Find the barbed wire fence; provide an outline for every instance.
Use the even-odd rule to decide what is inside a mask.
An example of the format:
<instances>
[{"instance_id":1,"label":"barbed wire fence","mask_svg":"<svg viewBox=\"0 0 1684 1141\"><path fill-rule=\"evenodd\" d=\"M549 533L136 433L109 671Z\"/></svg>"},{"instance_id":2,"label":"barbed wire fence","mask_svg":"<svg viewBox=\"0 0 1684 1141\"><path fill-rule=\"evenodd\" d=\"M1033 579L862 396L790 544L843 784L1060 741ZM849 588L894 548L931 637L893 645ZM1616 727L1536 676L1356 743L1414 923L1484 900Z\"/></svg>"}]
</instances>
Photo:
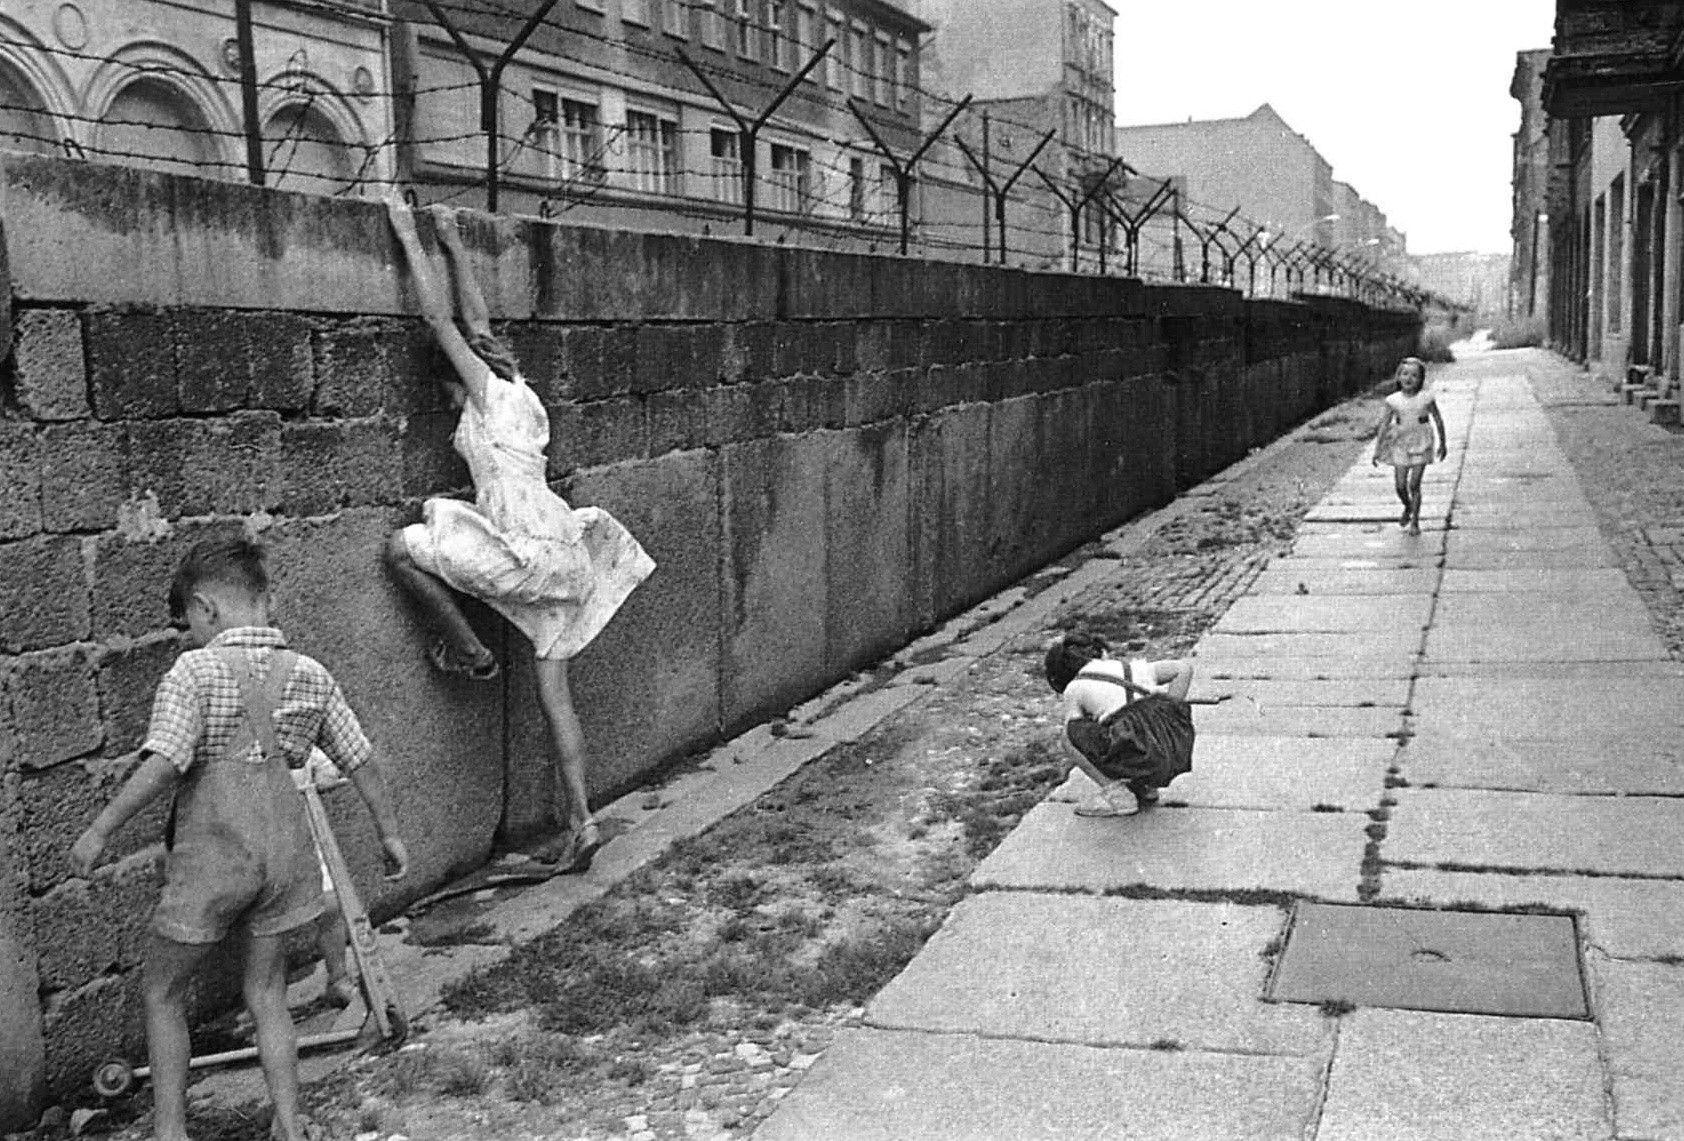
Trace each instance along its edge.
<instances>
[{"instance_id":1,"label":"barbed wire fence","mask_svg":"<svg viewBox=\"0 0 1684 1141\"><path fill-rule=\"evenodd\" d=\"M1363 250L1328 248L1228 208L1192 200L1175 181L1145 176L1118 156L1063 143L1061 164L1036 161L1060 132L925 88L890 66L874 68L834 50L835 41L805 45L787 27L743 26L722 7L695 0L660 0L751 39L757 58L775 60L785 76L770 76L685 52L553 22L557 0L537 0L523 14L495 0L416 0L426 24L456 49L473 78L356 92L363 102L392 101L377 122L390 128L382 139L348 142L312 132L313 116L335 96L295 54L279 75L257 76L249 0L236 0L239 64L233 77L151 59L136 61L39 43L9 45L183 86L210 83L231 89L226 103L242 110L240 126L50 109L0 85L0 142L27 150L169 169L344 196L374 193L406 175L432 202L456 203L477 192L495 213L503 187L518 188L542 218L587 218L602 208L652 227L676 218L708 233L740 221L745 234L821 249L892 250L945 259L1007 262L1009 244L1019 266L1225 286L1258 298L1329 292L1374 304L1464 309L1387 271ZM643 87L649 77L611 65L615 54L692 74L736 128L688 127L653 114L613 125L505 80L515 62L540 71L567 64ZM478 95L479 122L431 129L419 109ZM806 104L808 115L777 119L771 169L760 169L760 131L787 102ZM990 153L997 130L1040 140L1022 161ZM327 15L372 19L369 8L346 0L301 0L301 7ZM259 124L255 110L263 96L289 112ZM837 134L810 121L857 122L864 136ZM479 172L458 156L476 144L486 147ZM605 49L593 57L565 49L557 37ZM1200 245L1197 267L1187 264L1183 229ZM416 154L435 155L424 174L413 171ZM506 130L511 105L524 128ZM527 47L538 32L548 30L542 49Z\"/></svg>"}]
</instances>

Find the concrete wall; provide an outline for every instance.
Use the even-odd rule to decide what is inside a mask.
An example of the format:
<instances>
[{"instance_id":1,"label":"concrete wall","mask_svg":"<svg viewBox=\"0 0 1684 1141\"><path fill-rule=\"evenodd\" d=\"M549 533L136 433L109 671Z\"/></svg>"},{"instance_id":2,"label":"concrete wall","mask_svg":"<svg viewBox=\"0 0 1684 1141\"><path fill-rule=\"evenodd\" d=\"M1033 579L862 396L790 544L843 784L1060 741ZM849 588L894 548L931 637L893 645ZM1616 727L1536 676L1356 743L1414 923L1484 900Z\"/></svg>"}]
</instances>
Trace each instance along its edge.
<instances>
[{"instance_id":1,"label":"concrete wall","mask_svg":"<svg viewBox=\"0 0 1684 1141\"><path fill-rule=\"evenodd\" d=\"M12 285L13 349L0 395L0 761L0 1122L22 1121L44 1087L79 1087L97 1057L140 1046L134 967L160 869L157 808L123 831L114 862L86 881L70 876L65 850L133 765L154 685L180 648L165 623L164 584L185 545L215 527L248 527L273 546L278 622L338 675L393 774L415 870L401 891L379 881L367 818L345 790L329 798L351 860L381 913L484 859L497 838L520 838L548 827L549 769L524 648L483 610L475 613L513 668L494 686L443 680L424 666L422 633L380 566L381 541L430 495L468 490L433 379L443 366L416 319L380 207L47 159L0 159L0 209ZM746 243L473 218L465 227L487 290L553 420L551 476L572 501L608 506L643 540L661 566L576 666L598 798L629 788L667 762L801 700L1032 569L1227 464L1338 398L1379 378L1413 345L1416 318L1343 303L1246 303L1229 291L834 254Z\"/></svg>"}]
</instances>

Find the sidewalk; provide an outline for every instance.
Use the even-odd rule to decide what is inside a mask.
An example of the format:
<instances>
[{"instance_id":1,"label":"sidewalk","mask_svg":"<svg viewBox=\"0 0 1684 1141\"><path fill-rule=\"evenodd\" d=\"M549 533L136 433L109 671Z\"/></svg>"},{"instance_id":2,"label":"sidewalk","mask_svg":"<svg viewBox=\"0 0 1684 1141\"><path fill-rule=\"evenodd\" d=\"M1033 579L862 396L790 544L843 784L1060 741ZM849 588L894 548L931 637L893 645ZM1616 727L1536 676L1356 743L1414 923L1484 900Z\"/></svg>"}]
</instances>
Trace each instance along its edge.
<instances>
[{"instance_id":1,"label":"sidewalk","mask_svg":"<svg viewBox=\"0 0 1684 1141\"><path fill-rule=\"evenodd\" d=\"M1433 377L1452 436L1449 462L1430 468L1421 536L1400 532L1390 472L1361 461L1309 515L1288 558L1277 559L1197 645L1198 695L1233 694L1223 705L1199 707L1195 772L1171 785L1162 808L1119 821L1075 818L1078 779L1031 812L972 876L973 893L755 1134L763 1141L827 1138L1397 1138L1684 1137L1684 785L1678 766L1684 668L1672 660L1608 546L1525 372L1559 367L1542 354L1509 353L1455 365Z\"/></svg>"}]
</instances>

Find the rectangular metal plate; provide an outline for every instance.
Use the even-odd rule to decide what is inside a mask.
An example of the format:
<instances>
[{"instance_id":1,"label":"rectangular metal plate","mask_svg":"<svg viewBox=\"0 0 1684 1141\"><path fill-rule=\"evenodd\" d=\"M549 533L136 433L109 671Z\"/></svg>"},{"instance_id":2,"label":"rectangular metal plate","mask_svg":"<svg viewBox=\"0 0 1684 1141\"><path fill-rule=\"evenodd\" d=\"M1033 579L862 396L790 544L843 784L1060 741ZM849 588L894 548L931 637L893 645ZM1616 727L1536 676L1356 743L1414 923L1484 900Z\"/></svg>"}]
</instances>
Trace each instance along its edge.
<instances>
[{"instance_id":1,"label":"rectangular metal plate","mask_svg":"<svg viewBox=\"0 0 1684 1141\"><path fill-rule=\"evenodd\" d=\"M1588 1015L1575 922L1571 916L1435 910L1300 902L1294 907L1286 944L1268 981L1266 1000L1311 1003L1346 1002L1360 1006L1515 1016L1586 1019Z\"/></svg>"}]
</instances>

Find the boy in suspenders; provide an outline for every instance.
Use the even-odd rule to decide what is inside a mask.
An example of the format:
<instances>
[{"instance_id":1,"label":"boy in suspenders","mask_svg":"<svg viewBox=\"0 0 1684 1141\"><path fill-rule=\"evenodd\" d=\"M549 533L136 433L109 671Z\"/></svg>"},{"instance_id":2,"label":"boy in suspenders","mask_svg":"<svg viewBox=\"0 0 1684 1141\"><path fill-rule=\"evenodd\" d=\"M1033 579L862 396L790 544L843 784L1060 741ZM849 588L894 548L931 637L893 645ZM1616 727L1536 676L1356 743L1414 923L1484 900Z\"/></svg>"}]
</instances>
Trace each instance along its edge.
<instances>
[{"instance_id":1,"label":"boy in suspenders","mask_svg":"<svg viewBox=\"0 0 1684 1141\"><path fill-rule=\"evenodd\" d=\"M89 876L116 830L155 797L172 790L165 887L149 928L143 975L149 1058L154 1086L155 1136L163 1141L185 1140L186 1083L190 1053L185 1007L190 980L211 949L230 931L241 930L245 938L244 996L255 1022L260 1059L275 1107L271 1136L288 1141L309 1136L299 1112L295 1038L287 1005L283 935L322 914L320 871L302 800L289 772L318 745L354 783L374 817L393 880L407 871L407 854L370 744L329 671L312 659L285 648L285 637L268 622L268 571L261 545L243 538L203 540L186 555L170 588L171 615L199 648L184 651L159 685L140 766L70 850L77 874Z\"/></svg>"}]
</instances>

